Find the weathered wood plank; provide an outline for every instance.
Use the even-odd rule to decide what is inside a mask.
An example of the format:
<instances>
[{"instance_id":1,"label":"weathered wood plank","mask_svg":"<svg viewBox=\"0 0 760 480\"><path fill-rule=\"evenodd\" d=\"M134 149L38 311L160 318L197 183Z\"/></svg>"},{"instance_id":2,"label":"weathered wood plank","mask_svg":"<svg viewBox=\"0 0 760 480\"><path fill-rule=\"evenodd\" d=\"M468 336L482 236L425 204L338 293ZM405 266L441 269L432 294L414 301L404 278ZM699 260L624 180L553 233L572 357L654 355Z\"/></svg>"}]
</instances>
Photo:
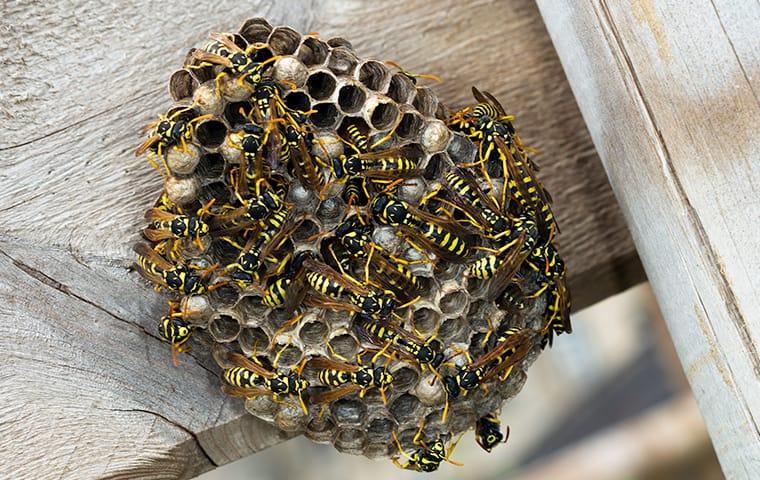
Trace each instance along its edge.
<instances>
[{"instance_id":1,"label":"weathered wood plank","mask_svg":"<svg viewBox=\"0 0 760 480\"><path fill-rule=\"evenodd\" d=\"M614 189L622 205L644 265L656 294L727 478L758 478L760 474L760 359L757 348L760 337L760 291L756 277L760 260L757 206L760 201L760 105L758 99L760 68L757 27L760 22L760 4L750 1L724 2L617 2L596 0L583 2L541 0L539 6Z\"/></svg>"},{"instance_id":2,"label":"weathered wood plank","mask_svg":"<svg viewBox=\"0 0 760 480\"><path fill-rule=\"evenodd\" d=\"M543 178L555 197L576 305L586 305L643 279L635 251L535 5L528 0L463 2L395 1L381 4L333 0L323 1L197 3L191 11L187 2L76 5L71 2L2 4L0 63L4 64L0 85L0 242L4 255L0 255L1 335L3 363L12 367L0 377L0 397L6 407L0 415L0 449L7 453L0 462L0 473L46 478L76 469L77 478L136 475L155 478L188 477L281 440L278 433L245 415L238 402L225 401L200 351L177 370L170 365L168 350L153 334L154 324L165 304L135 277L125 274L144 211L162 188L154 171L131 153L140 140L140 128L168 105L165 87L170 72L180 64L189 46L203 43L207 32L234 29L251 16L266 16L274 23L349 38L361 55L395 59L412 71L440 73L446 83L436 88L444 101L455 105L470 101L469 88L473 83L492 91L514 109L526 141L542 150Z\"/></svg>"}]
</instances>

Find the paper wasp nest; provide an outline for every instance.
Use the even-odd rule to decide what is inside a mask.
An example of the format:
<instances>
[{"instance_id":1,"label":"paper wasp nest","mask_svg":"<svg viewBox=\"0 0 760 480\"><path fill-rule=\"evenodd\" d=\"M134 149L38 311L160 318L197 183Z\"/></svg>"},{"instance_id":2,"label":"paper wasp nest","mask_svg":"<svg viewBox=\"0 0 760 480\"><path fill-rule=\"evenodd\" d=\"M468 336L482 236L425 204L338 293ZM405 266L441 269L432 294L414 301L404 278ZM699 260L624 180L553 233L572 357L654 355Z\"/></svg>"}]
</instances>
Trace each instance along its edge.
<instances>
[{"instance_id":1,"label":"paper wasp nest","mask_svg":"<svg viewBox=\"0 0 760 480\"><path fill-rule=\"evenodd\" d=\"M447 127L449 112L428 86L420 86L414 78L382 62L358 58L348 40L300 34L289 27L273 27L261 18L246 21L233 40L243 50L251 44L267 44L257 51L280 57L263 75L280 83L284 103L290 108L306 112L321 145L314 145L311 154L336 157L349 149L337 137L346 138L346 129L353 124L368 138L370 144L392 131L391 140L382 148L399 148L417 163L417 171L397 187L395 197L417 207L424 196L442 184L442 176L454 166L478 162L478 147L466 136ZM496 379L451 401L445 424L441 420L447 397L440 378L403 355L394 355L387 366L393 377L385 404L377 388L369 389L362 398L355 392L323 406L310 403L311 395L332 388L322 384L308 363L302 374L311 384L304 396L309 413L303 411L295 398L285 396L277 401L270 395L257 395L245 400L245 408L253 415L284 430L301 432L316 442L333 444L339 451L375 458L400 455L392 435L394 431L408 453L420 447L411 442L422 420L427 443L439 435L449 439L473 427L479 418L500 410L502 403L519 392L526 378L525 370L540 351L541 335L535 335L531 349L503 382ZM308 358L341 356L352 362L361 350L381 348L358 336L351 324L352 312L303 304L293 313L263 306L261 289L241 288L232 281L207 293L183 298L188 322L195 326L195 337L206 335L217 345L215 357L222 368L230 367L220 349L268 357L270 366L279 351L276 369L286 372ZM165 191L170 203L192 213L214 198L211 219L226 205L240 205L231 176L240 164L241 150L235 143L253 92L231 75L216 82L221 66L202 66L196 57L188 55L184 67L170 76L169 92L176 105L166 116L191 106L204 118L196 123L186 149L168 148L165 159L171 174L165 178ZM454 375L455 367L446 363L466 364L464 350L475 360L484 353L484 340L489 331L510 327L542 331L547 304L546 293L525 301L525 307L508 312L485 298L483 284L467 277L464 270L479 255L475 251L471 260L457 264L438 259L408 266L423 284L417 302L396 311L391 323L426 340L435 333L435 343L447 360L438 370ZM283 165L273 161L272 172L288 180L286 200L301 222L277 251L280 256L309 250L317 261L324 261L324 243L331 238L329 232L356 209L345 206L339 183L327 187L323 195L306 187ZM213 231L201 238L203 251L187 238L178 249L183 260L201 265L221 265L211 273L211 285L228 282L225 266L234 263L239 252ZM423 258L394 228L375 223L372 241L396 257L413 261ZM538 281L529 277L523 278L523 290L536 290ZM158 155L149 151L148 156L160 166ZM283 326L297 314L302 315L290 326ZM367 214L367 205L357 210Z\"/></svg>"}]
</instances>

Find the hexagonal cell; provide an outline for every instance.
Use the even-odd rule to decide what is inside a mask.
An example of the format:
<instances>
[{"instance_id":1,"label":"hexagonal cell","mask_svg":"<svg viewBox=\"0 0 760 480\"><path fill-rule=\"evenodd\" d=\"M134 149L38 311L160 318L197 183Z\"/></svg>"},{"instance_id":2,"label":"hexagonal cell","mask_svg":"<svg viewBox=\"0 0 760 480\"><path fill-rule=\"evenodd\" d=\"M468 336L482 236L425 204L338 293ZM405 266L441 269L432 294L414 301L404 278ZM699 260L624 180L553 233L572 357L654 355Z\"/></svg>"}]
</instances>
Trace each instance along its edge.
<instances>
[{"instance_id":1,"label":"hexagonal cell","mask_svg":"<svg viewBox=\"0 0 760 480\"><path fill-rule=\"evenodd\" d=\"M195 129L195 139L201 146L207 149L214 149L220 146L225 140L227 133L227 126L221 121L214 119L211 119L200 122Z\"/></svg>"},{"instance_id":2,"label":"hexagonal cell","mask_svg":"<svg viewBox=\"0 0 760 480\"><path fill-rule=\"evenodd\" d=\"M394 103L379 103L371 110L370 117L370 122L373 127L378 130L383 130L388 129L396 123L399 115L399 109Z\"/></svg>"},{"instance_id":3,"label":"hexagonal cell","mask_svg":"<svg viewBox=\"0 0 760 480\"><path fill-rule=\"evenodd\" d=\"M477 153L477 148L472 141L463 135L458 133L451 135L447 149L447 153L453 162L458 164L465 163L471 163L475 160Z\"/></svg>"},{"instance_id":4,"label":"hexagonal cell","mask_svg":"<svg viewBox=\"0 0 760 480\"><path fill-rule=\"evenodd\" d=\"M182 206L189 204L198 198L200 188L200 184L197 178L179 178L171 176L166 179L165 186L165 190L172 203Z\"/></svg>"},{"instance_id":5,"label":"hexagonal cell","mask_svg":"<svg viewBox=\"0 0 760 480\"><path fill-rule=\"evenodd\" d=\"M169 148L166 154L166 162L170 170L173 174L184 175L188 175L192 173L200 161L201 153L200 149L191 144L189 144L185 150L178 148Z\"/></svg>"},{"instance_id":6,"label":"hexagonal cell","mask_svg":"<svg viewBox=\"0 0 760 480\"><path fill-rule=\"evenodd\" d=\"M305 219L291 235L292 240L296 242L302 242L320 232L320 226L315 219L309 219Z\"/></svg>"},{"instance_id":7,"label":"hexagonal cell","mask_svg":"<svg viewBox=\"0 0 760 480\"><path fill-rule=\"evenodd\" d=\"M344 214L345 204L339 197L329 197L320 203L317 212L317 217L324 223L328 223L339 222Z\"/></svg>"},{"instance_id":8,"label":"hexagonal cell","mask_svg":"<svg viewBox=\"0 0 760 480\"><path fill-rule=\"evenodd\" d=\"M274 425L284 431L289 432L300 432L304 430L308 421L308 417L304 412L298 402L297 398L294 397L285 403L281 404L281 409L274 415Z\"/></svg>"},{"instance_id":9,"label":"hexagonal cell","mask_svg":"<svg viewBox=\"0 0 760 480\"><path fill-rule=\"evenodd\" d=\"M245 402L245 409L254 416L268 422L273 422L276 413L279 409L279 404L273 399L271 395L261 395L250 398L247 398Z\"/></svg>"},{"instance_id":10,"label":"hexagonal cell","mask_svg":"<svg viewBox=\"0 0 760 480\"><path fill-rule=\"evenodd\" d=\"M448 159L445 154L436 154L432 155L428 161L423 173L423 177L427 180L431 180L435 179L440 178L443 172L448 166Z\"/></svg>"},{"instance_id":11,"label":"hexagonal cell","mask_svg":"<svg viewBox=\"0 0 760 480\"><path fill-rule=\"evenodd\" d=\"M352 49L352 44L346 39L342 37L331 37L327 42L330 47L336 48L341 47L346 48L350 50Z\"/></svg>"},{"instance_id":12,"label":"hexagonal cell","mask_svg":"<svg viewBox=\"0 0 760 480\"><path fill-rule=\"evenodd\" d=\"M423 116L432 116L437 105L437 100L435 95L431 89L427 87L418 87L415 97L412 104Z\"/></svg>"},{"instance_id":13,"label":"hexagonal cell","mask_svg":"<svg viewBox=\"0 0 760 480\"><path fill-rule=\"evenodd\" d=\"M340 114L336 106L332 103L320 103L313 106L314 114L313 112L310 118L313 124L318 128L327 128L334 127L339 120Z\"/></svg>"},{"instance_id":14,"label":"hexagonal cell","mask_svg":"<svg viewBox=\"0 0 760 480\"><path fill-rule=\"evenodd\" d=\"M171 75L168 88L170 95L174 101L180 101L192 97L195 90L199 85L198 81L188 69L182 69L176 71Z\"/></svg>"},{"instance_id":15,"label":"hexagonal cell","mask_svg":"<svg viewBox=\"0 0 760 480\"><path fill-rule=\"evenodd\" d=\"M471 406L466 403L460 403L452 406L447 417L447 423L446 427L451 431L455 432L459 432L467 430L473 425L474 425L478 417L475 413Z\"/></svg>"},{"instance_id":16,"label":"hexagonal cell","mask_svg":"<svg viewBox=\"0 0 760 480\"><path fill-rule=\"evenodd\" d=\"M192 295L183 297L181 301L181 310L183 313L185 320L194 325L207 325L209 317L213 312L209 299L204 295Z\"/></svg>"},{"instance_id":17,"label":"hexagonal cell","mask_svg":"<svg viewBox=\"0 0 760 480\"><path fill-rule=\"evenodd\" d=\"M254 351L259 352L265 350L268 346L270 342L270 339L266 332L260 327L246 327L241 330L241 332L238 338L238 343L244 354L251 355Z\"/></svg>"},{"instance_id":18,"label":"hexagonal cell","mask_svg":"<svg viewBox=\"0 0 760 480\"><path fill-rule=\"evenodd\" d=\"M385 65L376 61L370 60L361 65L359 69L358 80L368 88L375 91L382 91L389 80L390 73Z\"/></svg>"},{"instance_id":19,"label":"hexagonal cell","mask_svg":"<svg viewBox=\"0 0 760 480\"><path fill-rule=\"evenodd\" d=\"M397 73L392 76L388 90L387 95L396 102L400 104L408 103L412 94L415 92L415 86L411 80L405 75L400 73Z\"/></svg>"},{"instance_id":20,"label":"hexagonal cell","mask_svg":"<svg viewBox=\"0 0 760 480\"><path fill-rule=\"evenodd\" d=\"M329 46L317 38L309 36L305 39L299 48L297 56L303 64L310 67L323 64L326 60L330 50Z\"/></svg>"},{"instance_id":21,"label":"hexagonal cell","mask_svg":"<svg viewBox=\"0 0 760 480\"><path fill-rule=\"evenodd\" d=\"M325 100L332 96L337 83L331 72L320 71L311 73L306 82L306 89L311 97L316 100Z\"/></svg>"},{"instance_id":22,"label":"hexagonal cell","mask_svg":"<svg viewBox=\"0 0 760 480\"><path fill-rule=\"evenodd\" d=\"M329 339L329 343L333 351L334 351L339 355L345 358L354 358L358 350L358 344L356 340L352 335L345 333L333 337Z\"/></svg>"},{"instance_id":23,"label":"hexagonal cell","mask_svg":"<svg viewBox=\"0 0 760 480\"><path fill-rule=\"evenodd\" d=\"M304 434L306 437L315 442L322 443L331 443L335 433L335 422L327 415L321 415L323 416L318 416L309 421L305 429Z\"/></svg>"},{"instance_id":24,"label":"hexagonal cell","mask_svg":"<svg viewBox=\"0 0 760 480\"><path fill-rule=\"evenodd\" d=\"M272 29L272 27L265 19L258 17L246 20L240 29L239 32L249 44L258 43L265 43Z\"/></svg>"},{"instance_id":25,"label":"hexagonal cell","mask_svg":"<svg viewBox=\"0 0 760 480\"><path fill-rule=\"evenodd\" d=\"M386 442L393 437L391 437L391 433L396 427L396 422L390 417L383 416L370 419L367 429L367 437L369 442L374 443L381 443Z\"/></svg>"},{"instance_id":26,"label":"hexagonal cell","mask_svg":"<svg viewBox=\"0 0 760 480\"><path fill-rule=\"evenodd\" d=\"M334 445L337 450L344 453L361 454L364 448L366 441L366 434L362 429L346 428L340 428L335 436Z\"/></svg>"},{"instance_id":27,"label":"hexagonal cell","mask_svg":"<svg viewBox=\"0 0 760 480\"><path fill-rule=\"evenodd\" d=\"M420 401L423 405L441 405L445 400L446 394L441 383L434 374L429 373L421 379L415 386L412 392Z\"/></svg>"},{"instance_id":28,"label":"hexagonal cell","mask_svg":"<svg viewBox=\"0 0 760 480\"><path fill-rule=\"evenodd\" d=\"M220 177L224 171L225 163L223 156L218 153L207 153L201 157L199 162L195 169L197 174L201 177L210 179L214 179Z\"/></svg>"},{"instance_id":29,"label":"hexagonal cell","mask_svg":"<svg viewBox=\"0 0 760 480\"><path fill-rule=\"evenodd\" d=\"M449 283L443 287L443 293L439 301L439 306L442 313L451 315L452 314L460 314L468 305L469 300L468 296L462 288Z\"/></svg>"},{"instance_id":30,"label":"hexagonal cell","mask_svg":"<svg viewBox=\"0 0 760 480\"><path fill-rule=\"evenodd\" d=\"M395 444L392 441L388 443L371 443L367 444L362 453L364 456L370 459L377 459L386 458L395 452L396 450Z\"/></svg>"},{"instance_id":31,"label":"hexagonal cell","mask_svg":"<svg viewBox=\"0 0 760 480\"><path fill-rule=\"evenodd\" d=\"M341 47L337 47L330 52L328 60L328 68L337 75L342 76L351 76L354 72L358 64L358 60L356 56L349 48Z\"/></svg>"},{"instance_id":32,"label":"hexagonal cell","mask_svg":"<svg viewBox=\"0 0 760 480\"><path fill-rule=\"evenodd\" d=\"M466 342L471 332L471 331L467 322L462 317L453 317L451 318L447 318L442 321L438 334L442 341L449 343L456 342Z\"/></svg>"},{"instance_id":33,"label":"hexagonal cell","mask_svg":"<svg viewBox=\"0 0 760 480\"><path fill-rule=\"evenodd\" d=\"M296 57L283 57L276 61L272 69L272 78L290 88L299 88L303 86L309 74L307 67L302 64Z\"/></svg>"},{"instance_id":34,"label":"hexagonal cell","mask_svg":"<svg viewBox=\"0 0 760 480\"><path fill-rule=\"evenodd\" d=\"M332 403L330 407L330 410L336 423L340 425L350 425L359 426L364 423L367 415L367 408L365 404L358 399L343 398Z\"/></svg>"},{"instance_id":35,"label":"hexagonal cell","mask_svg":"<svg viewBox=\"0 0 760 480\"><path fill-rule=\"evenodd\" d=\"M284 101L287 106L292 109L297 111L308 112L311 108L311 102L308 96L305 92L299 91L291 91L284 97Z\"/></svg>"},{"instance_id":36,"label":"hexagonal cell","mask_svg":"<svg viewBox=\"0 0 760 480\"><path fill-rule=\"evenodd\" d=\"M406 393L397 398L390 407L389 411L399 423L407 424L405 423L416 421L418 418L418 414L421 407L420 401L413 395Z\"/></svg>"},{"instance_id":37,"label":"hexagonal cell","mask_svg":"<svg viewBox=\"0 0 760 480\"><path fill-rule=\"evenodd\" d=\"M277 344L274 348L274 352L279 355L277 368L286 368L293 367L301 361L303 357L303 351L297 346L293 344Z\"/></svg>"},{"instance_id":38,"label":"hexagonal cell","mask_svg":"<svg viewBox=\"0 0 760 480\"><path fill-rule=\"evenodd\" d=\"M299 337L305 345L314 346L323 344L327 335L329 330L325 322L318 320L309 322L302 325L299 331Z\"/></svg>"},{"instance_id":39,"label":"hexagonal cell","mask_svg":"<svg viewBox=\"0 0 760 480\"><path fill-rule=\"evenodd\" d=\"M365 102L367 97L366 94L362 88L356 85L346 84L339 89L338 104L343 112L348 113L355 113L360 111Z\"/></svg>"},{"instance_id":40,"label":"hexagonal cell","mask_svg":"<svg viewBox=\"0 0 760 480\"><path fill-rule=\"evenodd\" d=\"M272 52L276 55L289 55L294 53L298 48L301 38L300 34L291 28L289 27L277 27L271 33L267 42Z\"/></svg>"},{"instance_id":41,"label":"hexagonal cell","mask_svg":"<svg viewBox=\"0 0 760 480\"><path fill-rule=\"evenodd\" d=\"M415 329L424 334L431 334L438 326L440 318L440 314L433 308L423 306L415 309L413 313L412 321Z\"/></svg>"},{"instance_id":42,"label":"hexagonal cell","mask_svg":"<svg viewBox=\"0 0 760 480\"><path fill-rule=\"evenodd\" d=\"M422 133L421 139L421 143L426 152L433 153L439 153L444 151L449 143L449 139L451 135L449 130L443 122L439 120L432 120L427 123Z\"/></svg>"},{"instance_id":43,"label":"hexagonal cell","mask_svg":"<svg viewBox=\"0 0 760 480\"><path fill-rule=\"evenodd\" d=\"M396 128L395 132L400 138L405 139L415 138L419 135L424 122L423 118L418 114L414 112L408 112L403 115L401 120Z\"/></svg>"},{"instance_id":44,"label":"hexagonal cell","mask_svg":"<svg viewBox=\"0 0 760 480\"><path fill-rule=\"evenodd\" d=\"M417 383L420 377L418 370L410 365L405 365L403 366L390 368L393 376L393 388L399 391L407 390Z\"/></svg>"},{"instance_id":45,"label":"hexagonal cell","mask_svg":"<svg viewBox=\"0 0 760 480\"><path fill-rule=\"evenodd\" d=\"M209 294L209 298L212 303L217 307L221 305L232 307L238 300L238 291L233 287L229 285L225 285L216 289Z\"/></svg>"},{"instance_id":46,"label":"hexagonal cell","mask_svg":"<svg viewBox=\"0 0 760 480\"><path fill-rule=\"evenodd\" d=\"M210 319L208 326L208 331L215 340L220 343L228 343L233 341L237 338L241 331L240 320L230 314L217 314Z\"/></svg>"}]
</instances>

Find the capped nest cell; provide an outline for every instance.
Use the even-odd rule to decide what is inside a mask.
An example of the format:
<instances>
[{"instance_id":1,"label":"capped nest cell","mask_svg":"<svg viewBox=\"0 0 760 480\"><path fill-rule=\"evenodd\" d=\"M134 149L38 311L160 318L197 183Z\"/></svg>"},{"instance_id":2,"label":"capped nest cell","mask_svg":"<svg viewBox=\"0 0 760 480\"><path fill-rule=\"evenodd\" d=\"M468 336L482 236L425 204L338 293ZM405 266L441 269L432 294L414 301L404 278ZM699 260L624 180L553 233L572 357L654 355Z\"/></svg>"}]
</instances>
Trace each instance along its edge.
<instances>
[{"instance_id":1,"label":"capped nest cell","mask_svg":"<svg viewBox=\"0 0 760 480\"><path fill-rule=\"evenodd\" d=\"M487 93L473 89L476 104L451 113L425 84L432 76L411 74L392 63L361 59L345 39L303 35L288 27L273 27L264 19L256 18L246 21L237 33L212 34L207 44L190 50L182 67L169 77L169 93L174 105L152 125L149 137L138 149L163 176L163 189L154 206L146 212L145 242L137 244L139 272L171 295L169 314L160 320L159 333L172 344L173 354L184 351L192 338L205 337L219 366L224 392L243 399L247 412L285 431L302 433L316 442L333 444L338 451L374 457L390 457L404 468L431 472L447 459L458 435L475 427L479 444L489 451L501 438L497 418L502 404L522 388L526 369L556 334L570 331L564 265L553 243L556 229L548 197L535 173L536 167L499 102Z\"/></svg>"}]
</instances>

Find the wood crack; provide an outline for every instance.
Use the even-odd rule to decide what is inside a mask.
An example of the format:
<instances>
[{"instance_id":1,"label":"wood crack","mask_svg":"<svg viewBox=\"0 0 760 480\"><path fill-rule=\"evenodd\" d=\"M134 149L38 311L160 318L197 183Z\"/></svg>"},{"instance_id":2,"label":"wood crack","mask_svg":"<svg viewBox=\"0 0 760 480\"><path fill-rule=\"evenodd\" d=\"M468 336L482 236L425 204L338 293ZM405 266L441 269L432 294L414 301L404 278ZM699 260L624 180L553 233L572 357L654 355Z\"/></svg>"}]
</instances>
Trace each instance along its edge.
<instances>
[{"instance_id":1,"label":"wood crack","mask_svg":"<svg viewBox=\"0 0 760 480\"><path fill-rule=\"evenodd\" d=\"M0 147L0 152L19 148L45 139L51 137L99 117L118 109L128 104L141 99L145 97L159 93L164 90L159 88L131 98L119 104L112 106L88 116L80 120L71 123L59 128L46 133L42 135L20 143L2 147Z\"/></svg>"},{"instance_id":2,"label":"wood crack","mask_svg":"<svg viewBox=\"0 0 760 480\"><path fill-rule=\"evenodd\" d=\"M143 413L151 415L181 430L190 436L203 454L209 463L215 467L220 466L212 458L208 452L203 446L196 433L178 422L171 419L159 413L147 409L131 408L127 409L109 408L104 409L104 410L129 413Z\"/></svg>"},{"instance_id":3,"label":"wood crack","mask_svg":"<svg viewBox=\"0 0 760 480\"><path fill-rule=\"evenodd\" d=\"M146 335L165 345L166 343L161 337L151 332L141 324L122 317L102 306L82 296L75 293L67 286L51 277L45 273L13 257L6 252L0 249L0 253L9 259L16 268L38 281L70 297L85 303L105 313L117 321L136 327ZM203 364L197 357L187 352L188 356L192 358L203 369L213 376L216 376L216 373Z\"/></svg>"},{"instance_id":4,"label":"wood crack","mask_svg":"<svg viewBox=\"0 0 760 480\"><path fill-rule=\"evenodd\" d=\"M634 92L643 108L643 118L651 127L655 135L654 142L662 164L672 181L675 191L685 208L685 213L693 227L698 240L697 246L707 260L706 270L713 278L726 307L726 313L734 325L743 345L746 349L756 377L760 378L760 356L746 321L738 306L738 301L723 268L718 255L708 236L704 225L690 200L674 166L672 159L663 135L655 119L653 111L646 98L642 86L630 57L622 41L605 0L600 0L600 5L604 18L597 16L600 23L606 24L611 34L607 38L609 48L612 53L619 52L633 81Z\"/></svg>"}]
</instances>

